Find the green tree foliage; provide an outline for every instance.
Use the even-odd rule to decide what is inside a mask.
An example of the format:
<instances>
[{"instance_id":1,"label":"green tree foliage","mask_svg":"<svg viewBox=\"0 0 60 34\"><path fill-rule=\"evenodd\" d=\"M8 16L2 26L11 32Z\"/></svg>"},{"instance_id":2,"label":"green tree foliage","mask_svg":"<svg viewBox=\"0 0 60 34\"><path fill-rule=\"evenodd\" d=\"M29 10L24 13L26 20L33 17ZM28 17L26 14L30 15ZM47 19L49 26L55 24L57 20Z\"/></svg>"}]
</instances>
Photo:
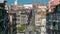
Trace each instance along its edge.
<instances>
[{"instance_id":1,"label":"green tree foliage","mask_svg":"<svg viewBox=\"0 0 60 34\"><path fill-rule=\"evenodd\" d=\"M25 30L25 26L21 26L17 27L18 32L19 31L21 31Z\"/></svg>"}]
</instances>

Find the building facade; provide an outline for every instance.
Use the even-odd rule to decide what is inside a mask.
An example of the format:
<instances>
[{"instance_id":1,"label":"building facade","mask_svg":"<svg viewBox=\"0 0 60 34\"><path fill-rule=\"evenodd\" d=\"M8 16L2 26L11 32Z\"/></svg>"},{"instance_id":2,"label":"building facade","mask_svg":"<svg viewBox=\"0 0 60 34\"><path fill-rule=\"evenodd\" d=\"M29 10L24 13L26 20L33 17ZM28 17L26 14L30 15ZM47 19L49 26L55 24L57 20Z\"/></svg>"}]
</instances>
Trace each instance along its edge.
<instances>
[{"instance_id":1,"label":"building facade","mask_svg":"<svg viewBox=\"0 0 60 34\"><path fill-rule=\"evenodd\" d=\"M55 31L55 34L59 34L60 28L59 30L60 26L60 20L59 22L60 18L60 12L59 8L60 10L60 5L56 5L58 6L55 6L54 11L54 13L47 14L46 17L46 23L47 27L50 27L48 28L47 29L47 33L50 34L54 34ZM54 22L55 19L56 22ZM54 25L55 25L55 26L54 27Z\"/></svg>"},{"instance_id":2,"label":"building facade","mask_svg":"<svg viewBox=\"0 0 60 34\"><path fill-rule=\"evenodd\" d=\"M0 28L0 34L8 34L8 28L9 30L8 26L8 22L9 23L7 10L5 10L5 3L7 2L3 1L3 3L0 3L0 26L1 30Z\"/></svg>"}]
</instances>

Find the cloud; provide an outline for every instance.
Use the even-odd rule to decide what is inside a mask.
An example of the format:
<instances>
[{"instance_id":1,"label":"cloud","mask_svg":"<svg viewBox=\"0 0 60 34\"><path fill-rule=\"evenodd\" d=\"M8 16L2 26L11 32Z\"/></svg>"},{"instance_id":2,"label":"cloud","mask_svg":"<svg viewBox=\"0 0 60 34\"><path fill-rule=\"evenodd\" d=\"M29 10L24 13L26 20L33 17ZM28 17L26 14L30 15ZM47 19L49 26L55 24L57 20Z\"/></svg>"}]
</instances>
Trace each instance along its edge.
<instances>
[{"instance_id":1,"label":"cloud","mask_svg":"<svg viewBox=\"0 0 60 34\"><path fill-rule=\"evenodd\" d=\"M0 0L0 3L3 3L4 1L5 0Z\"/></svg>"}]
</instances>

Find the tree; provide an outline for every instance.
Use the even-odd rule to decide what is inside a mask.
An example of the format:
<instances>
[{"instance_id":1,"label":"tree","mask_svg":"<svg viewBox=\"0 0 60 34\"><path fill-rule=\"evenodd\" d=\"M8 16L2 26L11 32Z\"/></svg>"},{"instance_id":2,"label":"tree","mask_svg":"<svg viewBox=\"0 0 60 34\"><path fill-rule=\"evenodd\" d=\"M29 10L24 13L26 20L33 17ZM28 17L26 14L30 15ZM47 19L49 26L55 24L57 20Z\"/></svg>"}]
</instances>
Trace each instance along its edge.
<instances>
[{"instance_id":1,"label":"tree","mask_svg":"<svg viewBox=\"0 0 60 34\"><path fill-rule=\"evenodd\" d=\"M18 32L19 31L21 31L25 30L25 26L21 26L17 27Z\"/></svg>"}]
</instances>

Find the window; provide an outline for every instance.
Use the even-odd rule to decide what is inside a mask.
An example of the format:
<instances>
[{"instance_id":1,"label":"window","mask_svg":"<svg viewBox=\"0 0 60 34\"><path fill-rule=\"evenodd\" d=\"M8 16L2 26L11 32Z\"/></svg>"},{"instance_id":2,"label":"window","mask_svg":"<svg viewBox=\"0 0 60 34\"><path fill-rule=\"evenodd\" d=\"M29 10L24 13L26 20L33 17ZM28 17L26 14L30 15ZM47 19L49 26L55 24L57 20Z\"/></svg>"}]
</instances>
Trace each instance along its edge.
<instances>
[{"instance_id":1,"label":"window","mask_svg":"<svg viewBox=\"0 0 60 34\"><path fill-rule=\"evenodd\" d=\"M60 11L60 6L58 6L57 11Z\"/></svg>"}]
</instances>

